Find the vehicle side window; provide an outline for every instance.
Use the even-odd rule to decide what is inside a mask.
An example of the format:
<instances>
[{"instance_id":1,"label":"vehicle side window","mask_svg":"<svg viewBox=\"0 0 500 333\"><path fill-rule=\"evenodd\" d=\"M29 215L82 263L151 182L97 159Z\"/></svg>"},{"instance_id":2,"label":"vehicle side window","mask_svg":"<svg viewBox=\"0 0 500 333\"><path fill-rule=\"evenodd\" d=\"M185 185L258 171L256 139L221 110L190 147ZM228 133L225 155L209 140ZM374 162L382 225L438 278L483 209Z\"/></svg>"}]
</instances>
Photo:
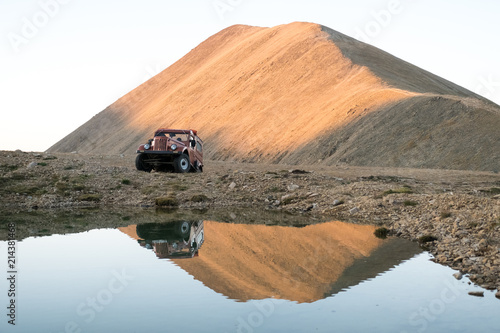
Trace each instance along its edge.
<instances>
[{"instance_id":1,"label":"vehicle side window","mask_svg":"<svg viewBox=\"0 0 500 333\"><path fill-rule=\"evenodd\" d=\"M198 141L196 141L196 146L198 151L201 152L202 152L202 144Z\"/></svg>"}]
</instances>

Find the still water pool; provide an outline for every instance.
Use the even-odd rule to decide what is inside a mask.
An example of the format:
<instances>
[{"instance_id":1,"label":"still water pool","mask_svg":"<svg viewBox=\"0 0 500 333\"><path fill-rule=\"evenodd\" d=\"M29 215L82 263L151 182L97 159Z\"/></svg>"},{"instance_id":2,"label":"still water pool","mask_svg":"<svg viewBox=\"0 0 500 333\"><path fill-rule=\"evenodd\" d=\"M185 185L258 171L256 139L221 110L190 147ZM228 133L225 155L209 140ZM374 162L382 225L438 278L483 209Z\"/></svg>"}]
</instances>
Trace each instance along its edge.
<instances>
[{"instance_id":1,"label":"still water pool","mask_svg":"<svg viewBox=\"0 0 500 333\"><path fill-rule=\"evenodd\" d=\"M8 296L9 285L8 248L6 238L0 242L0 265L5 276L0 284L0 301L3 309L0 324L0 332L340 332L500 332L500 300L487 290L484 297L469 296L468 292L482 289L469 284L467 277L459 281L452 276L455 271L432 262L429 254L420 250L415 244L398 239L379 239L373 236L374 227L337 222L331 222L294 226L237 223L239 218L233 216L233 223L217 222L209 219L177 216L166 222L149 223L128 218L114 228L103 222L106 227L60 234L43 229L46 236L40 236L36 225L19 224L17 233L28 233L18 239L16 247L16 297ZM8 323L9 303L13 298L16 303L15 327Z\"/></svg>"}]
</instances>

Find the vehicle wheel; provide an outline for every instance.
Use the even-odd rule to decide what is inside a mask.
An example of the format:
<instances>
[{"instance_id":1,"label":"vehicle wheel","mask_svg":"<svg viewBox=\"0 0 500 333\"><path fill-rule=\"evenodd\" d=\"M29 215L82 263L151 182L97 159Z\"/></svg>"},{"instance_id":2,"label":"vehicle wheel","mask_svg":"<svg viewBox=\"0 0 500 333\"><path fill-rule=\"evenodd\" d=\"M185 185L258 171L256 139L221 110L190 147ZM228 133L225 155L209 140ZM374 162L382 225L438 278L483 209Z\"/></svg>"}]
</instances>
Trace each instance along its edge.
<instances>
[{"instance_id":1,"label":"vehicle wheel","mask_svg":"<svg viewBox=\"0 0 500 333\"><path fill-rule=\"evenodd\" d=\"M203 170L202 165L201 167L199 161L195 161L194 164L194 168L193 166L192 172L202 172Z\"/></svg>"},{"instance_id":2,"label":"vehicle wheel","mask_svg":"<svg viewBox=\"0 0 500 333\"><path fill-rule=\"evenodd\" d=\"M153 167L149 166L145 161L144 163L144 155L142 154L137 155L135 162L136 168L136 169L140 171L151 172L152 168Z\"/></svg>"},{"instance_id":3,"label":"vehicle wheel","mask_svg":"<svg viewBox=\"0 0 500 333\"><path fill-rule=\"evenodd\" d=\"M183 154L181 155L175 159L174 164L175 171L181 173L185 173L189 171L190 167L190 163L189 158L187 155Z\"/></svg>"},{"instance_id":4,"label":"vehicle wheel","mask_svg":"<svg viewBox=\"0 0 500 333\"><path fill-rule=\"evenodd\" d=\"M184 239L189 239L190 234L190 230L191 226L189 222L185 221L181 221L183 222L177 222L175 227L175 231L178 236L183 238Z\"/></svg>"}]
</instances>

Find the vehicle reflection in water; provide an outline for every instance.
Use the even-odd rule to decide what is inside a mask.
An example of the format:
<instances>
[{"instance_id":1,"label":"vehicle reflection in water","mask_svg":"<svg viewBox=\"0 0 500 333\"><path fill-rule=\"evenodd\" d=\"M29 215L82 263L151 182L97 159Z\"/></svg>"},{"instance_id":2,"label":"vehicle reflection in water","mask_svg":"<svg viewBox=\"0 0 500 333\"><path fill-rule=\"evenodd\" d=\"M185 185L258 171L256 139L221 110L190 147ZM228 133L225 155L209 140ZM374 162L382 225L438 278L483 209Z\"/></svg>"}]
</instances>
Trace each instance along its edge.
<instances>
[{"instance_id":1,"label":"vehicle reflection in water","mask_svg":"<svg viewBox=\"0 0 500 333\"><path fill-rule=\"evenodd\" d=\"M137 225L133 225L123 228L117 228L136 240L140 246L153 250L158 258L163 259L176 259L191 258L198 256L198 252L204 241L204 225L203 221L177 221L168 223L149 223Z\"/></svg>"}]
</instances>

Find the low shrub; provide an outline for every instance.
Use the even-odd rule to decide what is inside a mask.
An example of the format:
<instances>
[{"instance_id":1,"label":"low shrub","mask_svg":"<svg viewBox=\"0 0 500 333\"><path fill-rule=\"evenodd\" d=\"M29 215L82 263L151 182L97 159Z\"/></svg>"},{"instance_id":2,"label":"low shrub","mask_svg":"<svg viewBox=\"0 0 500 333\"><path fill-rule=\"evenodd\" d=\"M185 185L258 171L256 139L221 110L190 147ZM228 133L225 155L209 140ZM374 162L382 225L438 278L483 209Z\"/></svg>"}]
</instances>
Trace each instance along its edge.
<instances>
[{"instance_id":1,"label":"low shrub","mask_svg":"<svg viewBox=\"0 0 500 333\"><path fill-rule=\"evenodd\" d=\"M175 207L179 206L179 202L177 198L173 196L170 195L170 196L163 197L159 197L155 199L155 203L157 206L164 207Z\"/></svg>"},{"instance_id":2,"label":"low shrub","mask_svg":"<svg viewBox=\"0 0 500 333\"><path fill-rule=\"evenodd\" d=\"M382 227L375 230L374 234L377 238L386 239L389 233L389 229L385 228L386 227Z\"/></svg>"},{"instance_id":3,"label":"low shrub","mask_svg":"<svg viewBox=\"0 0 500 333\"><path fill-rule=\"evenodd\" d=\"M395 189L391 189L384 192L383 191L383 196L389 195L392 194L401 193L410 194L414 193L410 186L404 186L403 187Z\"/></svg>"},{"instance_id":4,"label":"low shrub","mask_svg":"<svg viewBox=\"0 0 500 333\"><path fill-rule=\"evenodd\" d=\"M80 201L95 202L99 202L101 199L101 195L99 194L83 194L78 197L79 202Z\"/></svg>"},{"instance_id":5,"label":"low shrub","mask_svg":"<svg viewBox=\"0 0 500 333\"><path fill-rule=\"evenodd\" d=\"M424 244L430 242L435 241L438 239L434 236L430 235L425 235L418 238L418 242L421 244Z\"/></svg>"},{"instance_id":6,"label":"low shrub","mask_svg":"<svg viewBox=\"0 0 500 333\"><path fill-rule=\"evenodd\" d=\"M452 214L450 212L446 211L442 211L440 214L440 219L445 219L451 217Z\"/></svg>"},{"instance_id":7,"label":"low shrub","mask_svg":"<svg viewBox=\"0 0 500 333\"><path fill-rule=\"evenodd\" d=\"M205 202L209 201L209 199L206 195L202 194L197 194L199 195L194 195L191 197L191 201L193 202L197 202L197 203L201 202Z\"/></svg>"}]
</instances>

